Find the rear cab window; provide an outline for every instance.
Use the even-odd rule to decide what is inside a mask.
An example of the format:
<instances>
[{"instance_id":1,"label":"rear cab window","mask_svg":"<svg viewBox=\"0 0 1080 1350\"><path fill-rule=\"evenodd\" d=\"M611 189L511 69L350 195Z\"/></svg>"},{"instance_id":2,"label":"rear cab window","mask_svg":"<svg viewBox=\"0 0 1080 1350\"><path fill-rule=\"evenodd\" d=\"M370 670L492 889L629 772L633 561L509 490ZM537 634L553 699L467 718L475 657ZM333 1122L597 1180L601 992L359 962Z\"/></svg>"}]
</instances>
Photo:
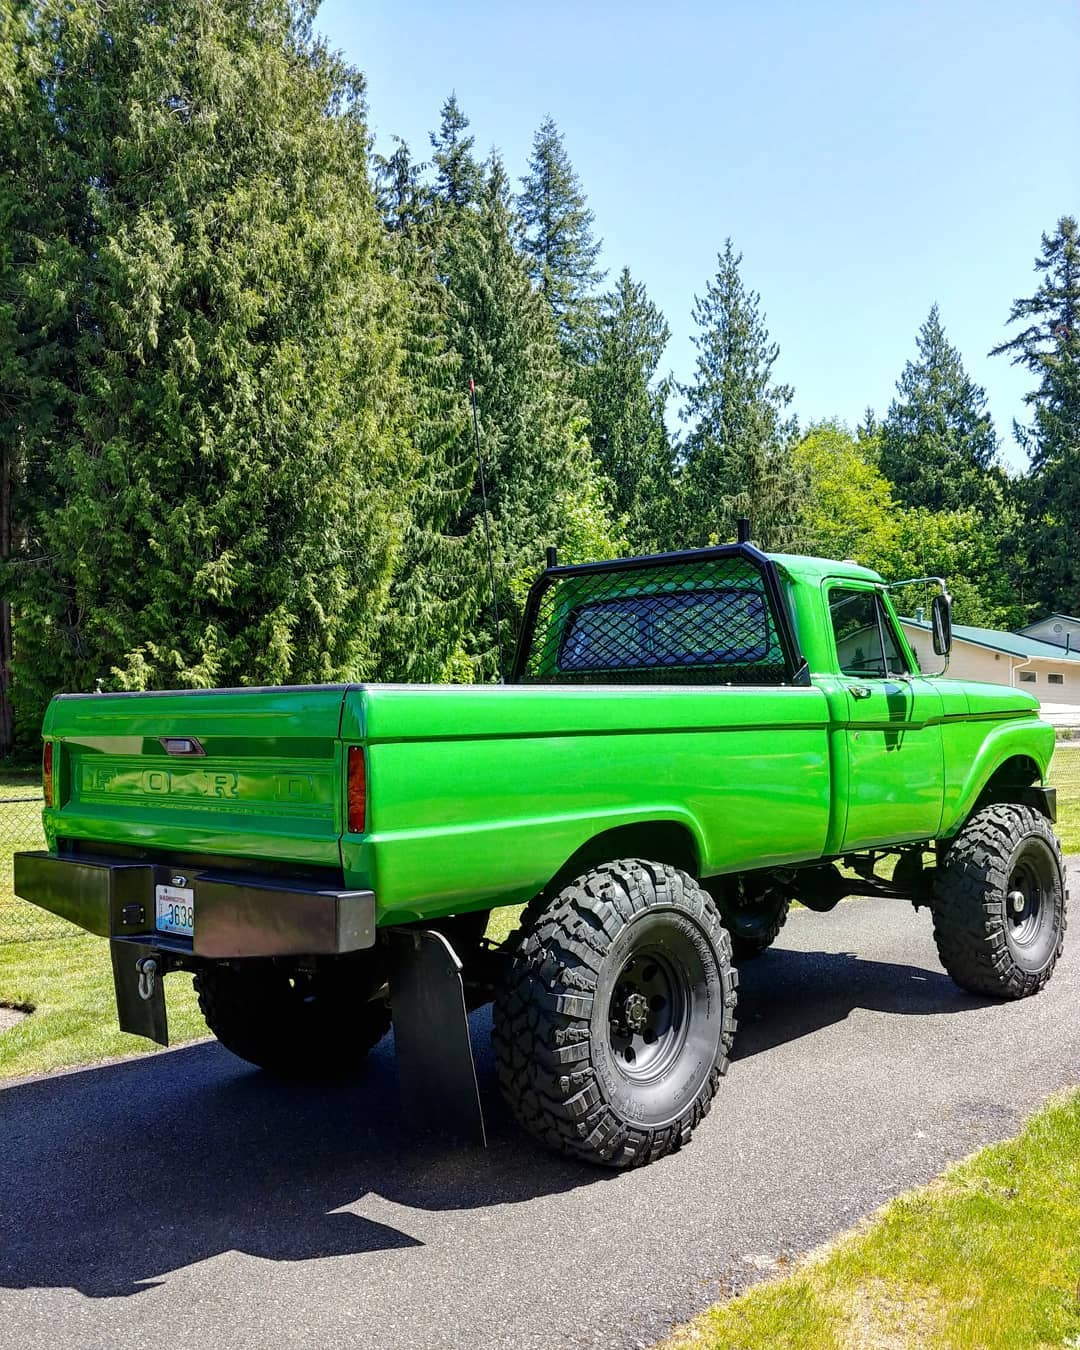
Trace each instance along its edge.
<instances>
[{"instance_id":1,"label":"rear cab window","mask_svg":"<svg viewBox=\"0 0 1080 1350\"><path fill-rule=\"evenodd\" d=\"M514 677L522 682L720 684L769 685L809 682L805 663L798 655L790 618L771 561L750 547L722 546L714 550L556 569L541 576L530 595Z\"/></svg>"},{"instance_id":2,"label":"rear cab window","mask_svg":"<svg viewBox=\"0 0 1080 1350\"><path fill-rule=\"evenodd\" d=\"M750 589L712 589L695 592L631 596L584 605L572 613L563 636L557 668L562 672L619 670L640 667L683 667L764 661L771 643L765 597Z\"/></svg>"}]
</instances>

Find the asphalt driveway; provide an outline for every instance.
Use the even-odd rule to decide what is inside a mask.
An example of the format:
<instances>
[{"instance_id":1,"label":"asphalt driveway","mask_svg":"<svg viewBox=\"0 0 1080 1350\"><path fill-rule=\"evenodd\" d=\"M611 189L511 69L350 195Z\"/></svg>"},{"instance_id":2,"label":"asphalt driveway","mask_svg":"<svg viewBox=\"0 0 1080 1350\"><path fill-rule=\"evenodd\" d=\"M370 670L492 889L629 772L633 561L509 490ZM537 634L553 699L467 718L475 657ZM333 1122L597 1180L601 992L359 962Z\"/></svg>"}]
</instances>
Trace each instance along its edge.
<instances>
[{"instance_id":1,"label":"asphalt driveway","mask_svg":"<svg viewBox=\"0 0 1080 1350\"><path fill-rule=\"evenodd\" d=\"M684 1153L632 1174L613 1175L563 1161L533 1148L513 1127L494 1094L485 1011L473 1016L494 1141L487 1152L414 1147L397 1116L392 1053L384 1042L363 1084L349 1089L298 1089L272 1083L212 1043L0 1089L0 1342L23 1350L104 1347L388 1347L526 1347L646 1345L715 1298L769 1272L777 1259L813 1246L980 1145L1004 1137L1052 1090L1080 1081L1080 930L1046 992L1021 1004L991 1005L958 991L938 967L926 915L897 902L857 900L823 917L800 911L789 921L778 948L743 971L737 1056L709 1119Z\"/></svg>"}]
</instances>

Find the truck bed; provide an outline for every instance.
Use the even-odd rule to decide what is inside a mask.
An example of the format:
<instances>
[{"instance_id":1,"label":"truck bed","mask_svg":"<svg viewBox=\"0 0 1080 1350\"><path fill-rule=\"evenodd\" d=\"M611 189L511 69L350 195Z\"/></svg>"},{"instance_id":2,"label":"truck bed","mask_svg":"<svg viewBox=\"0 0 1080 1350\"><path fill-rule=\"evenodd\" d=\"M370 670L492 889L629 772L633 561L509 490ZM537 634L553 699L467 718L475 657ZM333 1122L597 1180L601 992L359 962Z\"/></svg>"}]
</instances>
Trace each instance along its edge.
<instances>
[{"instance_id":1,"label":"truck bed","mask_svg":"<svg viewBox=\"0 0 1080 1350\"><path fill-rule=\"evenodd\" d=\"M46 814L47 833L67 848L118 846L162 858L178 853L333 869L346 885L374 889L381 923L527 901L585 842L604 830L666 820L688 832L704 874L816 856L823 847L830 816L828 711L825 696L816 688L335 685L331 686L65 697L53 701L44 734L57 742L58 801ZM362 832L346 829L346 748L363 747L367 776L367 820ZM203 753L169 753L186 740ZM762 756L762 731L777 732Z\"/></svg>"}]
</instances>

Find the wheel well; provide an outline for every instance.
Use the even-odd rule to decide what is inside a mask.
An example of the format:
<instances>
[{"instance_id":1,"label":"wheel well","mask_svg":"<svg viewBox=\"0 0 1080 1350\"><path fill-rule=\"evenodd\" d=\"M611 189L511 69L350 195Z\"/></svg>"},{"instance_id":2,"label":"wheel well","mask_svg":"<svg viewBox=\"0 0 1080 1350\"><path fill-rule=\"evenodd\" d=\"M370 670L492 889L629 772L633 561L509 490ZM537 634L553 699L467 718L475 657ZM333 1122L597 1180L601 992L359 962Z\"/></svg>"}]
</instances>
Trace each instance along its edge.
<instances>
[{"instance_id":1,"label":"wheel well","mask_svg":"<svg viewBox=\"0 0 1080 1350\"><path fill-rule=\"evenodd\" d=\"M1041 787L1042 775L1036 762L1028 756L1014 756L1007 760L996 769L982 790L972 811L994 802L1017 803L1026 805L1045 815L1052 823L1056 818L1056 807L1054 790Z\"/></svg>"},{"instance_id":2,"label":"wheel well","mask_svg":"<svg viewBox=\"0 0 1080 1350\"><path fill-rule=\"evenodd\" d=\"M554 894L570 881L600 864L621 858L636 857L677 867L697 877L699 863L697 846L692 832L684 825L675 821L649 821L613 828L594 836L571 855L544 889L544 894Z\"/></svg>"},{"instance_id":3,"label":"wheel well","mask_svg":"<svg viewBox=\"0 0 1080 1350\"><path fill-rule=\"evenodd\" d=\"M1001 764L990 777L984 789L984 793L1007 786L1029 786L1041 782L1041 773L1035 761L1028 756L1013 756Z\"/></svg>"}]
</instances>

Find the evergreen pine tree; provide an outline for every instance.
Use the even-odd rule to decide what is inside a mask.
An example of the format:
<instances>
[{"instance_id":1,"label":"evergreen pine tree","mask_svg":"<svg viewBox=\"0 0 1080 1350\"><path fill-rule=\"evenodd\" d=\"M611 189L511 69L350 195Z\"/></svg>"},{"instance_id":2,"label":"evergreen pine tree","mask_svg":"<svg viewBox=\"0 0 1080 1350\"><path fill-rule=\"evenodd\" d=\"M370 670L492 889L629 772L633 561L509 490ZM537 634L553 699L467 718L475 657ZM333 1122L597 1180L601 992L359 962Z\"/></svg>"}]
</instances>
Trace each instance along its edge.
<instances>
[{"instance_id":1,"label":"evergreen pine tree","mask_svg":"<svg viewBox=\"0 0 1080 1350\"><path fill-rule=\"evenodd\" d=\"M718 269L704 296L695 299L693 317L698 330L693 340L698 352L693 382L681 389L685 399L684 417L692 425L683 447L680 480L680 512L684 547L734 538L738 516L749 516L756 544L780 550L798 542L805 484L790 455L795 422L785 415L794 395L788 386L773 382L772 372L780 350L770 340L757 293L747 290L740 275L741 257L728 239L718 259Z\"/></svg>"},{"instance_id":2,"label":"evergreen pine tree","mask_svg":"<svg viewBox=\"0 0 1080 1350\"><path fill-rule=\"evenodd\" d=\"M310 8L277 0L239 9L225 0L117 0L109 5L45 0L18 55L35 94L23 128L0 132L6 157L17 134L29 135L20 154L40 156L12 250L36 257L25 293L49 294L48 305L27 305L20 322L35 325L46 385L18 392L25 453L33 465L24 496L25 536L3 573L17 612L15 687L28 729L35 735L43 702L55 689L92 688L96 677L130 688L362 678L377 671L379 626L424 461L412 435L408 390L400 368L407 296L389 268L369 182L362 79L312 34Z\"/></svg>"},{"instance_id":3,"label":"evergreen pine tree","mask_svg":"<svg viewBox=\"0 0 1080 1350\"><path fill-rule=\"evenodd\" d=\"M442 106L439 131L430 135L436 174L435 185L436 195L443 203L454 209L460 210L476 204L481 189L482 169L474 155L475 137L465 135L470 124L460 107L455 94L451 93Z\"/></svg>"},{"instance_id":4,"label":"evergreen pine tree","mask_svg":"<svg viewBox=\"0 0 1080 1350\"><path fill-rule=\"evenodd\" d=\"M504 672L511 656L512 640L527 586L543 565L545 546L557 546L567 561L610 555L618 546L607 517L586 439L584 407L573 393L548 304L532 286L517 244L515 217L501 160L493 156L488 166L477 213L462 218L445 240L443 267L449 290L449 332L452 348L460 354L462 375L476 380L503 628L501 647ZM481 593L475 630L464 648L477 673L487 678L495 671L497 643L486 596ZM458 533L481 530L483 508L477 482L456 526Z\"/></svg>"},{"instance_id":5,"label":"evergreen pine tree","mask_svg":"<svg viewBox=\"0 0 1080 1350\"><path fill-rule=\"evenodd\" d=\"M13 751L16 731L12 703L12 601L21 571L30 555L30 522L41 504L46 455L64 411L57 390L64 377L72 326L73 296L63 281L75 273L79 252L67 235L62 183L68 160L56 135L47 79L42 78L45 55L35 24L50 17L26 0L0 7L0 82L4 111L0 123L0 381L0 607L0 755ZM37 744L39 700L24 720L24 744Z\"/></svg>"},{"instance_id":6,"label":"evergreen pine tree","mask_svg":"<svg viewBox=\"0 0 1080 1350\"><path fill-rule=\"evenodd\" d=\"M918 334L916 359L908 361L897 384L897 393L882 424L880 464L904 507L924 507L933 511L986 506L995 493L999 475L994 472L997 441L984 390L967 374L958 351L947 340L936 303Z\"/></svg>"},{"instance_id":7,"label":"evergreen pine tree","mask_svg":"<svg viewBox=\"0 0 1080 1350\"><path fill-rule=\"evenodd\" d=\"M401 137L393 136L394 149L387 157L375 153L372 158L377 203L387 229L392 233L413 231L427 218L427 193L423 183L423 172L427 165L413 161L408 144Z\"/></svg>"},{"instance_id":8,"label":"evergreen pine tree","mask_svg":"<svg viewBox=\"0 0 1080 1350\"><path fill-rule=\"evenodd\" d=\"M583 334L583 360L578 381L589 411L590 439L597 460L608 481L611 507L616 517L626 517L627 538L634 553L655 551L679 542L671 538L674 491L673 451L663 415L672 384L668 378L657 380L657 369L671 333L662 313L648 298L643 284L634 281L624 267L614 288L598 301L596 313Z\"/></svg>"},{"instance_id":9,"label":"evergreen pine tree","mask_svg":"<svg viewBox=\"0 0 1080 1350\"><path fill-rule=\"evenodd\" d=\"M442 231L426 209L424 194L417 192L415 174L400 172L405 165L398 146L395 183L405 188L393 198L404 208L394 212L395 227L388 244L408 300L403 332L401 372L408 391L407 425L418 456L418 471L403 526L401 556L380 621L377 645L379 679L438 682L454 677L460 664L457 658L465 631L474 623L478 588L486 574L476 534L461 533L455 524L467 505L473 482L474 458L468 434L468 408L460 357L451 347L447 330L449 295L436 272L436 254Z\"/></svg>"},{"instance_id":10,"label":"evergreen pine tree","mask_svg":"<svg viewBox=\"0 0 1080 1350\"><path fill-rule=\"evenodd\" d=\"M992 354L1009 353L1014 364L1024 365L1039 382L1024 398L1034 412L1030 427L1016 426L1017 438L1030 455L1031 473L1027 486L1030 567L1033 574L1035 596L1044 606L1075 613L1080 605L1080 568L1076 561L1076 523L1080 518L1080 231L1074 217L1061 217L1053 233L1043 235L1035 267L1041 279L1033 296L1014 301L1008 321L1025 325L1014 337L994 348Z\"/></svg>"},{"instance_id":11,"label":"evergreen pine tree","mask_svg":"<svg viewBox=\"0 0 1080 1350\"><path fill-rule=\"evenodd\" d=\"M596 266L602 244L592 236L594 219L565 148L564 139L552 118L546 117L535 134L528 174L523 178L518 207L525 228L524 243L532 278L549 303L564 342L572 344L584 307L604 275Z\"/></svg>"},{"instance_id":12,"label":"evergreen pine tree","mask_svg":"<svg viewBox=\"0 0 1080 1350\"><path fill-rule=\"evenodd\" d=\"M872 454L875 463L880 456L880 425L875 411L869 404L864 411L863 419L856 427L856 438L859 443L867 448Z\"/></svg>"}]
</instances>

